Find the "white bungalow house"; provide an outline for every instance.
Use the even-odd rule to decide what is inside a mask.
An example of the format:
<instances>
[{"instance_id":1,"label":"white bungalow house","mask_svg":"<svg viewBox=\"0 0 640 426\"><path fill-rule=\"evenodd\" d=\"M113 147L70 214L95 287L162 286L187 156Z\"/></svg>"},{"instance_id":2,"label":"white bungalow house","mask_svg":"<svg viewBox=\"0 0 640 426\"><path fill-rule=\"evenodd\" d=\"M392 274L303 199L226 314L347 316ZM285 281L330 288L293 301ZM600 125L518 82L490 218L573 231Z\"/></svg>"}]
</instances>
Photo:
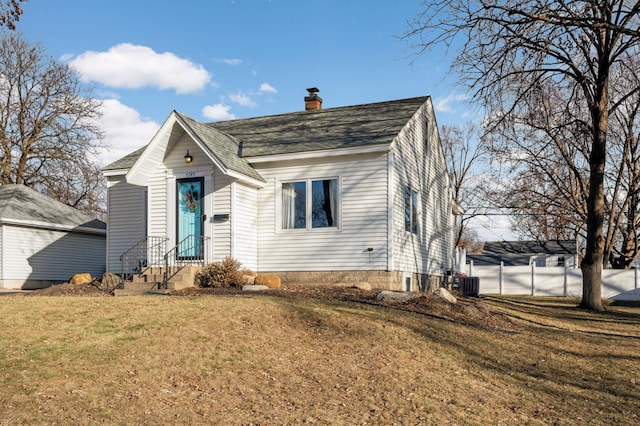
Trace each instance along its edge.
<instances>
[{"instance_id":1,"label":"white bungalow house","mask_svg":"<svg viewBox=\"0 0 640 426\"><path fill-rule=\"evenodd\" d=\"M361 105L321 109L322 100L314 87L305 98L305 111L204 124L173 110L149 144L104 168L108 183L107 270L118 273L122 270L122 253L143 252L149 257L138 261L139 265L161 264L163 258L209 263L230 256L256 272L276 272L285 283L343 283L369 282L375 289L418 290L438 282L452 264L454 215L449 180L430 97L421 97ZM135 268L135 262L123 268Z\"/></svg>"}]
</instances>

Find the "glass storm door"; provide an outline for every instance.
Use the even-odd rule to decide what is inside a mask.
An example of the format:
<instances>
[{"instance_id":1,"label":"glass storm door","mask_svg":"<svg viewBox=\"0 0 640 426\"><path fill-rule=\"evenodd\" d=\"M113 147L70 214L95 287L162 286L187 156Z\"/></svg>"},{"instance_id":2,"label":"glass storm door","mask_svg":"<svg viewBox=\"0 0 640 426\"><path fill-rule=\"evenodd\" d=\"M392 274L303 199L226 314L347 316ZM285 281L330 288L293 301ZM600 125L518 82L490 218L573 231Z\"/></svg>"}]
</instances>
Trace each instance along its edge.
<instances>
[{"instance_id":1,"label":"glass storm door","mask_svg":"<svg viewBox=\"0 0 640 426\"><path fill-rule=\"evenodd\" d=\"M178 258L183 259L202 259L202 241L203 229L202 224L203 178L191 178L177 180L177 241L180 246L178 249Z\"/></svg>"}]
</instances>

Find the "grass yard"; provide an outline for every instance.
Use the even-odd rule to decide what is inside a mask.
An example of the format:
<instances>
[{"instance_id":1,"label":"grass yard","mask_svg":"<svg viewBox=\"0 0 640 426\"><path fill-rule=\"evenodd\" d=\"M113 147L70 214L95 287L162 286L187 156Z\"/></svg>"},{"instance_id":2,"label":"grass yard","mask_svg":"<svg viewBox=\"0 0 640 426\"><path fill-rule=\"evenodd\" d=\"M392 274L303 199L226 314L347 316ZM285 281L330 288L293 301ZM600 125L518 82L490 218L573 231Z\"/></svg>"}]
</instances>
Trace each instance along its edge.
<instances>
[{"instance_id":1,"label":"grass yard","mask_svg":"<svg viewBox=\"0 0 640 426\"><path fill-rule=\"evenodd\" d=\"M226 425L339 424L449 424L494 425L601 424L632 425L640 423L640 307L609 307L609 311L598 315L577 309L574 300L514 297L485 298L484 304L502 320L503 326L487 328L426 314L359 302L258 295L105 297L0 297L0 425L39 424L222 424Z\"/></svg>"}]
</instances>

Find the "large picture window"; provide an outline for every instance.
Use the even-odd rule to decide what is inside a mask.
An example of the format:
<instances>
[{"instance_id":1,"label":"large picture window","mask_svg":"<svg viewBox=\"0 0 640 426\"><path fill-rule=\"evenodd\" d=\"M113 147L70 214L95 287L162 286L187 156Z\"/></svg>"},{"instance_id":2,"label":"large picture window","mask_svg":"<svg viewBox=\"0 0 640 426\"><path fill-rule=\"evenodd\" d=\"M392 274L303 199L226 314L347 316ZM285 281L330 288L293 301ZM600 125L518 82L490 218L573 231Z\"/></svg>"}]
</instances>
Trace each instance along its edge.
<instances>
[{"instance_id":1,"label":"large picture window","mask_svg":"<svg viewBox=\"0 0 640 426\"><path fill-rule=\"evenodd\" d=\"M338 179L311 179L282 183L281 191L282 197L282 229L304 229L337 227L338 207Z\"/></svg>"},{"instance_id":2,"label":"large picture window","mask_svg":"<svg viewBox=\"0 0 640 426\"><path fill-rule=\"evenodd\" d=\"M405 222L405 230L414 234L418 234L419 230L418 203L418 195L416 191L406 185L404 188Z\"/></svg>"}]
</instances>

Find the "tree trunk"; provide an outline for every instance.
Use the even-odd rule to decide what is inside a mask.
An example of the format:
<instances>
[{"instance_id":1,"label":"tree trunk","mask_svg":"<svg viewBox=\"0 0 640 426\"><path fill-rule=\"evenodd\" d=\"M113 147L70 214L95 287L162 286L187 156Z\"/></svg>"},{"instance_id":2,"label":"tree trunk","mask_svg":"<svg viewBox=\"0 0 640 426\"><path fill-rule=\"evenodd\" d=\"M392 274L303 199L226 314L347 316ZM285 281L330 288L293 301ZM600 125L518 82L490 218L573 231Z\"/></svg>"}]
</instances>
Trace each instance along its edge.
<instances>
[{"instance_id":1,"label":"tree trunk","mask_svg":"<svg viewBox=\"0 0 640 426\"><path fill-rule=\"evenodd\" d=\"M581 267L583 275L583 293L580 307L593 310L600 311L604 310L601 298L601 290L602 274L604 255L604 237L603 233L604 203L604 196L603 173L599 174L592 164L588 202L587 236L585 256L581 263ZM604 169L603 165L600 169Z\"/></svg>"},{"instance_id":2,"label":"tree trunk","mask_svg":"<svg viewBox=\"0 0 640 426\"><path fill-rule=\"evenodd\" d=\"M587 201L587 232L585 256L581 265L583 276L583 293L580 307L596 311L604 311L601 295L602 272L604 257L605 241L603 229L604 217L604 180L606 156L606 136L608 125L607 94L607 84L606 77L601 80L598 99L591 108L593 127L593 141L591 153L589 160L590 167L589 188L589 193Z\"/></svg>"}]
</instances>

